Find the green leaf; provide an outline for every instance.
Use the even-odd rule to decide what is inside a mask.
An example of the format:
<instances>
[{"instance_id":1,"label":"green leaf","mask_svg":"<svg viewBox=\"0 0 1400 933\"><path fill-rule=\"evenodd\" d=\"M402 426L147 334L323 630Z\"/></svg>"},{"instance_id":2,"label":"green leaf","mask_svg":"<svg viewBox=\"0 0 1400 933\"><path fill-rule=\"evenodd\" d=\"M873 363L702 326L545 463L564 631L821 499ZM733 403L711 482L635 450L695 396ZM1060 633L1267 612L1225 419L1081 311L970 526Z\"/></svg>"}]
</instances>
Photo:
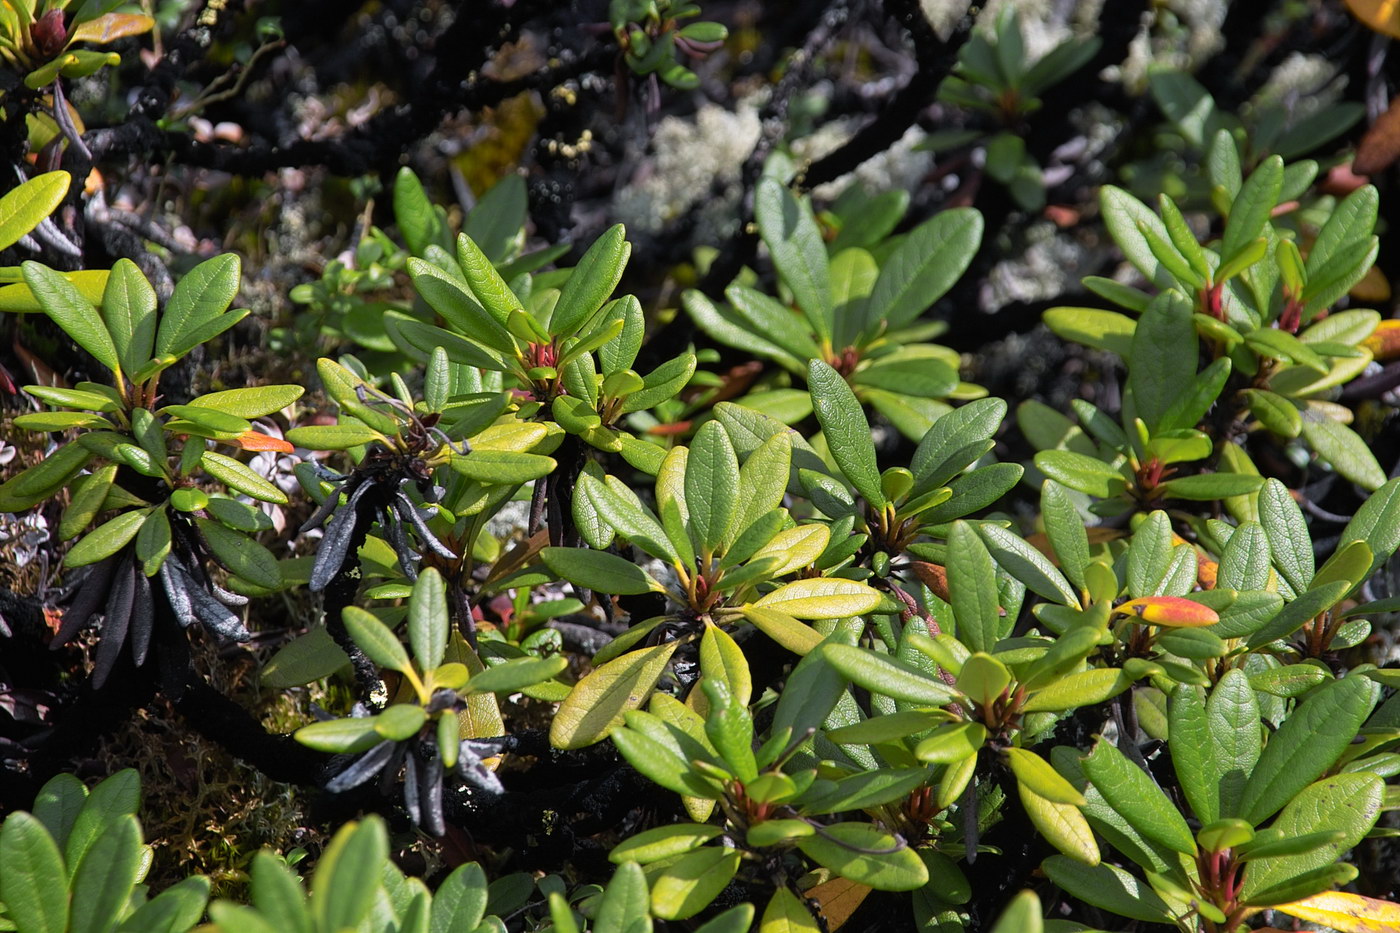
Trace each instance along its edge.
<instances>
[{"instance_id":1,"label":"green leaf","mask_svg":"<svg viewBox=\"0 0 1400 933\"><path fill-rule=\"evenodd\" d=\"M1027 889L1020 892L1011 900L999 916L990 933L1044 933L1043 910L1040 900L1034 891Z\"/></svg>"},{"instance_id":2,"label":"green leaf","mask_svg":"<svg viewBox=\"0 0 1400 933\"><path fill-rule=\"evenodd\" d=\"M375 728L376 722L373 717L364 717L318 721L303 726L293 734L297 742L315 750L335 754L350 754L368 750L381 742L381 737Z\"/></svg>"},{"instance_id":3,"label":"green leaf","mask_svg":"<svg viewBox=\"0 0 1400 933\"><path fill-rule=\"evenodd\" d=\"M412 664L402 644L392 630L371 613L357 606L346 606L341 616L351 637L370 659L381 667L400 672L412 671Z\"/></svg>"},{"instance_id":4,"label":"green leaf","mask_svg":"<svg viewBox=\"0 0 1400 933\"><path fill-rule=\"evenodd\" d=\"M660 590L660 585L635 564L618 556L606 552L575 548L548 547L541 550L541 558L553 573L579 586L613 595L636 595Z\"/></svg>"},{"instance_id":5,"label":"green leaf","mask_svg":"<svg viewBox=\"0 0 1400 933\"><path fill-rule=\"evenodd\" d=\"M177 283L161 317L154 345L154 356L159 357L168 355L179 357L203 341L201 329L211 324L227 310L238 291L241 273L240 259L234 254L223 254L200 263Z\"/></svg>"},{"instance_id":6,"label":"green leaf","mask_svg":"<svg viewBox=\"0 0 1400 933\"><path fill-rule=\"evenodd\" d=\"M7 249L41 223L55 211L62 202L68 191L71 181L70 173L63 171L50 171L27 180L0 198L0 251Z\"/></svg>"},{"instance_id":7,"label":"green leaf","mask_svg":"<svg viewBox=\"0 0 1400 933\"><path fill-rule=\"evenodd\" d=\"M1386 482L1386 476L1367 444L1353 431L1345 425L1326 417L1305 417L1302 424L1302 433L1308 444L1340 474L1347 479L1373 492Z\"/></svg>"},{"instance_id":8,"label":"green leaf","mask_svg":"<svg viewBox=\"0 0 1400 933\"><path fill-rule=\"evenodd\" d=\"M994 463L987 466L980 467L954 479L948 486L952 493L950 497L938 504L930 507L919 516L924 524L937 524L970 515L997 502L1019 482L1025 470L1019 463Z\"/></svg>"},{"instance_id":9,"label":"green leaf","mask_svg":"<svg viewBox=\"0 0 1400 933\"><path fill-rule=\"evenodd\" d=\"M429 924L429 933L472 933L480 923L485 913L488 889L486 876L480 865L476 861L458 866L438 887L433 896Z\"/></svg>"},{"instance_id":10,"label":"green leaf","mask_svg":"<svg viewBox=\"0 0 1400 933\"><path fill-rule=\"evenodd\" d=\"M1307 278L1312 280L1336 257L1356 248L1356 244L1368 239L1377 223L1379 198L1377 190L1373 185L1364 185L1354 191L1333 208L1309 251L1305 267Z\"/></svg>"},{"instance_id":11,"label":"green leaf","mask_svg":"<svg viewBox=\"0 0 1400 933\"><path fill-rule=\"evenodd\" d=\"M266 685L274 689L281 689L306 685L329 675L349 664L349 658L323 627L313 627L305 634L283 645L262 669L261 678Z\"/></svg>"},{"instance_id":12,"label":"green leaf","mask_svg":"<svg viewBox=\"0 0 1400 933\"><path fill-rule=\"evenodd\" d=\"M104 933L112 929L125 908L141 871L142 847L140 828L135 815L127 814L111 822L88 850L77 865L72 880L72 903L69 927L70 933Z\"/></svg>"},{"instance_id":13,"label":"green leaf","mask_svg":"<svg viewBox=\"0 0 1400 933\"><path fill-rule=\"evenodd\" d=\"M563 671L568 665L567 657L556 655L548 658L526 657L515 658L489 667L484 671L472 675L468 683L468 690L479 693L513 693L551 679Z\"/></svg>"},{"instance_id":14,"label":"green leaf","mask_svg":"<svg viewBox=\"0 0 1400 933\"><path fill-rule=\"evenodd\" d=\"M821 351L813 340L805 321L774 299L757 291L735 283L726 289L725 295L739 317L762 337L784 350L797 362L821 356Z\"/></svg>"},{"instance_id":15,"label":"green leaf","mask_svg":"<svg viewBox=\"0 0 1400 933\"><path fill-rule=\"evenodd\" d=\"M939 418L919 442L909 466L915 478L914 496L942 486L984 454L1006 415L1006 402L997 398L986 398L973 401Z\"/></svg>"},{"instance_id":16,"label":"green leaf","mask_svg":"<svg viewBox=\"0 0 1400 933\"><path fill-rule=\"evenodd\" d=\"M1306 852L1281 857L1259 858L1248 865L1241 894L1242 900L1253 903L1256 894L1321 867L1336 863L1370 831L1380 813L1384 797L1384 782L1378 775L1367 773L1349 773L1329 776L1307 787L1286 805L1270 827L1284 840L1329 831L1337 831L1337 837Z\"/></svg>"},{"instance_id":17,"label":"green leaf","mask_svg":"<svg viewBox=\"0 0 1400 933\"><path fill-rule=\"evenodd\" d=\"M201 874L186 878L167 888L158 895L135 910L116 928L118 933L184 933L196 925L204 914L210 890L210 880ZM290 933L310 933L294 926L283 926L279 929Z\"/></svg>"},{"instance_id":18,"label":"green leaf","mask_svg":"<svg viewBox=\"0 0 1400 933\"><path fill-rule=\"evenodd\" d=\"M479 199L464 221L462 228L464 234L470 237L493 263L502 262L518 248L517 243L523 241L523 228L527 218L527 194L525 178L513 173L501 178Z\"/></svg>"},{"instance_id":19,"label":"green leaf","mask_svg":"<svg viewBox=\"0 0 1400 933\"><path fill-rule=\"evenodd\" d=\"M902 396L928 399L941 399L953 392L959 384L958 373L954 368L937 359L925 357L919 357L877 362L857 370L852 377L856 385L878 388Z\"/></svg>"},{"instance_id":20,"label":"green leaf","mask_svg":"<svg viewBox=\"0 0 1400 933\"><path fill-rule=\"evenodd\" d=\"M1130 358L1133 335L1137 327L1135 319L1114 311L1079 307L1052 307L1043 314L1044 324L1059 337L1087 346L1115 353L1126 360Z\"/></svg>"},{"instance_id":21,"label":"green leaf","mask_svg":"<svg viewBox=\"0 0 1400 933\"><path fill-rule=\"evenodd\" d=\"M718 826L692 823L676 823L660 826L633 834L612 848L608 856L609 860L616 864L632 862L645 865L696 850L707 842L721 835L724 831Z\"/></svg>"},{"instance_id":22,"label":"green leaf","mask_svg":"<svg viewBox=\"0 0 1400 933\"><path fill-rule=\"evenodd\" d=\"M723 681L737 705L747 708L752 696L752 681L747 660L742 650L730 635L723 628L707 623L700 643L700 662L703 676Z\"/></svg>"},{"instance_id":23,"label":"green leaf","mask_svg":"<svg viewBox=\"0 0 1400 933\"><path fill-rule=\"evenodd\" d=\"M899 245L882 263L879 276L863 309L861 333L869 332L883 322L893 331L910 323L946 293L966 270L979 249L983 231L983 218L974 208L957 208L942 211L904 236Z\"/></svg>"},{"instance_id":24,"label":"green leaf","mask_svg":"<svg viewBox=\"0 0 1400 933\"><path fill-rule=\"evenodd\" d=\"M432 567L423 569L413 587L408 606L407 627L410 646L421 670L430 671L438 667L442 662L450 631L450 622L447 606L446 585L440 573Z\"/></svg>"},{"instance_id":25,"label":"green leaf","mask_svg":"<svg viewBox=\"0 0 1400 933\"><path fill-rule=\"evenodd\" d=\"M636 709L649 696L679 643L670 642L625 654L596 668L583 678L559 707L551 724L550 741L557 748L581 748L595 743L605 737L628 709Z\"/></svg>"},{"instance_id":26,"label":"green leaf","mask_svg":"<svg viewBox=\"0 0 1400 933\"><path fill-rule=\"evenodd\" d=\"M47 315L77 343L100 363L115 373L121 369L120 360L111 336L98 312L63 275L36 262L26 261L22 265L24 279Z\"/></svg>"},{"instance_id":27,"label":"green leaf","mask_svg":"<svg viewBox=\"0 0 1400 933\"><path fill-rule=\"evenodd\" d=\"M921 887L928 882L928 870L916 851L893 836L868 823L846 822L829 825L814 835L801 838L797 843L798 848L811 859L841 876L879 890L908 891Z\"/></svg>"},{"instance_id":28,"label":"green leaf","mask_svg":"<svg viewBox=\"0 0 1400 933\"><path fill-rule=\"evenodd\" d=\"M1198 501L1211 501L1249 494L1258 490L1264 484L1261 477L1238 473L1218 472L1174 478L1157 487L1169 498L1177 498Z\"/></svg>"},{"instance_id":29,"label":"green leaf","mask_svg":"<svg viewBox=\"0 0 1400 933\"><path fill-rule=\"evenodd\" d=\"M1339 548L1352 541L1366 541L1372 553L1372 563L1370 571L1363 575L1367 578L1392 556L1400 545L1400 479L1392 479L1366 499L1341 534Z\"/></svg>"},{"instance_id":30,"label":"green leaf","mask_svg":"<svg viewBox=\"0 0 1400 933\"><path fill-rule=\"evenodd\" d=\"M69 919L68 882L63 859L53 839L40 821L29 813L19 811L9 814L0 830L0 863L6 867L0 874L0 902L4 903L8 918L23 933L66 933Z\"/></svg>"},{"instance_id":31,"label":"green leaf","mask_svg":"<svg viewBox=\"0 0 1400 933\"><path fill-rule=\"evenodd\" d=\"M631 246L626 240L624 227L620 223L610 228L589 247L573 270L561 291L549 325L551 335L570 336L577 332L611 295L621 278L631 251Z\"/></svg>"},{"instance_id":32,"label":"green leaf","mask_svg":"<svg viewBox=\"0 0 1400 933\"><path fill-rule=\"evenodd\" d=\"M1101 498L1109 498L1120 494L1125 490L1126 481L1122 474L1112 466L1097 458L1065 450L1042 450L1034 455L1035 467L1048 478L1069 488Z\"/></svg>"},{"instance_id":33,"label":"green leaf","mask_svg":"<svg viewBox=\"0 0 1400 933\"><path fill-rule=\"evenodd\" d=\"M1329 583L1303 592L1295 599L1286 603L1282 610L1250 635L1247 645L1252 648L1257 648L1277 639L1287 637L1303 625L1337 603L1352 587L1351 582L1343 580Z\"/></svg>"},{"instance_id":34,"label":"green leaf","mask_svg":"<svg viewBox=\"0 0 1400 933\"><path fill-rule=\"evenodd\" d=\"M1104 185L1100 191L1100 206L1104 221L1113 239L1125 256L1147 279L1160 287L1169 287L1172 279L1153 253L1142 230L1150 230L1162 241L1169 241L1167 230L1155 212L1128 192L1111 185Z\"/></svg>"},{"instance_id":35,"label":"green leaf","mask_svg":"<svg viewBox=\"0 0 1400 933\"><path fill-rule=\"evenodd\" d=\"M1276 154L1263 161L1245 181L1230 210L1220 247L1222 265L1229 263L1250 246L1253 241L1265 234L1272 210L1276 206L1283 179L1283 160Z\"/></svg>"},{"instance_id":36,"label":"green leaf","mask_svg":"<svg viewBox=\"0 0 1400 933\"><path fill-rule=\"evenodd\" d=\"M1061 569L1074 585L1083 590L1086 586L1085 571L1090 561L1090 551L1086 528L1072 500L1060 485L1051 479L1042 484L1041 499L1041 511L1046 533Z\"/></svg>"},{"instance_id":37,"label":"green leaf","mask_svg":"<svg viewBox=\"0 0 1400 933\"><path fill-rule=\"evenodd\" d=\"M1244 789L1241 817L1256 825L1274 814L1301 790L1331 767L1349 744L1375 704L1376 686L1363 677L1348 677L1322 686L1300 705L1270 738Z\"/></svg>"},{"instance_id":38,"label":"green leaf","mask_svg":"<svg viewBox=\"0 0 1400 933\"><path fill-rule=\"evenodd\" d=\"M949 688L928 672L900 659L839 643L827 643L819 649L819 655L843 676L868 690L898 700L929 706L944 706L956 698Z\"/></svg>"},{"instance_id":39,"label":"green leaf","mask_svg":"<svg viewBox=\"0 0 1400 933\"><path fill-rule=\"evenodd\" d=\"M60 773L44 784L34 802L33 815L43 823L58 846L64 846L88 796L88 791L85 785L72 774Z\"/></svg>"},{"instance_id":40,"label":"green leaf","mask_svg":"<svg viewBox=\"0 0 1400 933\"><path fill-rule=\"evenodd\" d=\"M729 883L737 871L741 858L740 850L723 846L710 846L691 852L666 868L652 883L651 906L654 915L665 920L683 920L695 915L711 903Z\"/></svg>"},{"instance_id":41,"label":"green leaf","mask_svg":"<svg viewBox=\"0 0 1400 933\"><path fill-rule=\"evenodd\" d=\"M515 342L505 325L484 309L457 278L429 262L414 257L407 260L407 268L416 291L454 330L495 353L514 356L516 349Z\"/></svg>"},{"instance_id":42,"label":"green leaf","mask_svg":"<svg viewBox=\"0 0 1400 933\"><path fill-rule=\"evenodd\" d=\"M1072 607L1079 605L1078 599L1069 583L1047 558L1020 537L995 525L983 523L978 525L978 530L987 544L991 555L1002 568L1032 591L1050 601Z\"/></svg>"},{"instance_id":43,"label":"green leaf","mask_svg":"<svg viewBox=\"0 0 1400 933\"><path fill-rule=\"evenodd\" d=\"M369 914L377 897L381 896L383 872L388 860L388 840L383 821L377 817L368 817L361 822L344 824L336 834L316 865L311 888L310 907L316 929L328 931L356 929Z\"/></svg>"},{"instance_id":44,"label":"green leaf","mask_svg":"<svg viewBox=\"0 0 1400 933\"><path fill-rule=\"evenodd\" d=\"M119 515L90 532L67 553L63 564L68 567L79 567L98 562L114 554L123 548L136 536L148 514L148 510L133 510Z\"/></svg>"},{"instance_id":45,"label":"green leaf","mask_svg":"<svg viewBox=\"0 0 1400 933\"><path fill-rule=\"evenodd\" d=\"M64 859L70 875L96 840L123 817L136 814L140 805L140 780L135 770L129 768L118 772L99 783L86 798L64 845Z\"/></svg>"},{"instance_id":46,"label":"green leaf","mask_svg":"<svg viewBox=\"0 0 1400 933\"><path fill-rule=\"evenodd\" d=\"M114 344L121 367L126 374L134 374L150 361L156 332L156 294L135 263L123 257L115 263L109 276L102 303L102 313Z\"/></svg>"},{"instance_id":47,"label":"green leaf","mask_svg":"<svg viewBox=\"0 0 1400 933\"><path fill-rule=\"evenodd\" d=\"M832 456L846 477L866 501L877 510L885 504L868 421L851 388L835 369L823 361L814 359L808 363L808 380L815 412L826 438Z\"/></svg>"},{"instance_id":48,"label":"green leaf","mask_svg":"<svg viewBox=\"0 0 1400 933\"><path fill-rule=\"evenodd\" d=\"M693 770L674 739L668 742L645 732L639 728L615 727L609 734L614 745L626 760L649 780L677 794L705 799L716 799L720 793L717 787L706 787L706 780ZM630 723L648 714L632 709L625 714Z\"/></svg>"},{"instance_id":49,"label":"green leaf","mask_svg":"<svg viewBox=\"0 0 1400 933\"><path fill-rule=\"evenodd\" d=\"M1073 896L1113 914L1150 923L1174 924L1174 915L1167 903L1146 884L1124 870L1115 866L1104 864L1089 866L1063 855L1052 855L1042 863L1041 868L1054 884Z\"/></svg>"},{"instance_id":50,"label":"green leaf","mask_svg":"<svg viewBox=\"0 0 1400 933\"><path fill-rule=\"evenodd\" d=\"M442 242L441 223L418 178L412 170L405 166L395 175L392 196L395 219L410 253L421 257L428 245Z\"/></svg>"},{"instance_id":51,"label":"green leaf","mask_svg":"<svg viewBox=\"0 0 1400 933\"><path fill-rule=\"evenodd\" d=\"M1295 593L1303 593L1307 588L1315 571L1312 543L1302 512L1286 487L1276 479L1269 479L1261 489L1258 498L1261 523L1267 535L1275 566Z\"/></svg>"},{"instance_id":52,"label":"green leaf","mask_svg":"<svg viewBox=\"0 0 1400 933\"><path fill-rule=\"evenodd\" d=\"M740 470L734 448L724 427L718 421L708 421L696 433L685 468L685 500L689 508L689 524L694 542L703 556L712 555L729 534L738 508Z\"/></svg>"},{"instance_id":53,"label":"green leaf","mask_svg":"<svg viewBox=\"0 0 1400 933\"><path fill-rule=\"evenodd\" d=\"M809 202L798 198L776 178L766 176L760 180L756 191L754 211L760 234L769 251L776 269L822 342L830 346L833 333L831 316L832 311L827 250Z\"/></svg>"},{"instance_id":54,"label":"green leaf","mask_svg":"<svg viewBox=\"0 0 1400 933\"><path fill-rule=\"evenodd\" d=\"M256 499L281 505L288 504L287 496L276 486L239 461L213 451L205 451L202 455L201 464L207 472L230 488Z\"/></svg>"},{"instance_id":55,"label":"green leaf","mask_svg":"<svg viewBox=\"0 0 1400 933\"><path fill-rule=\"evenodd\" d=\"M758 933L818 933L822 928L813 917L810 909L789 890L785 887L779 887L770 898L758 925ZM746 921L743 930L749 929Z\"/></svg>"},{"instance_id":56,"label":"green leaf","mask_svg":"<svg viewBox=\"0 0 1400 933\"><path fill-rule=\"evenodd\" d=\"M516 485L544 477L554 470L556 463L552 458L537 454L508 450L496 450L477 448L464 457L453 457L449 465L456 472L470 479L484 484Z\"/></svg>"},{"instance_id":57,"label":"green leaf","mask_svg":"<svg viewBox=\"0 0 1400 933\"><path fill-rule=\"evenodd\" d=\"M305 387L294 385L269 385L227 390L205 394L194 399L189 404L196 407L213 410L245 419L253 419L281 411L296 402L305 392Z\"/></svg>"},{"instance_id":58,"label":"green leaf","mask_svg":"<svg viewBox=\"0 0 1400 933\"><path fill-rule=\"evenodd\" d=\"M917 744L914 757L931 764L953 765L979 753L986 740L986 728L977 722L961 722L938 726Z\"/></svg>"},{"instance_id":59,"label":"green leaf","mask_svg":"<svg viewBox=\"0 0 1400 933\"><path fill-rule=\"evenodd\" d=\"M964 521L953 522L948 538L947 578L950 600L957 623L959 639L974 651L990 652L1003 635L1004 626L997 600L996 568L988 551L972 526Z\"/></svg>"},{"instance_id":60,"label":"green leaf","mask_svg":"<svg viewBox=\"0 0 1400 933\"><path fill-rule=\"evenodd\" d=\"M278 930L287 933L311 933L311 920L300 880L281 857L265 849L255 854L251 868L250 900L253 906Z\"/></svg>"},{"instance_id":61,"label":"green leaf","mask_svg":"<svg viewBox=\"0 0 1400 933\"><path fill-rule=\"evenodd\" d=\"M195 519L205 540L216 559L236 575L258 586L270 589L278 589L282 582L277 560L265 547L240 532L231 530L220 523L205 519Z\"/></svg>"},{"instance_id":62,"label":"green leaf","mask_svg":"<svg viewBox=\"0 0 1400 933\"><path fill-rule=\"evenodd\" d=\"M1275 434L1289 438L1298 437L1302 429L1302 419L1297 406L1291 400L1270 391L1261 389L1248 389L1241 391L1251 412L1265 428Z\"/></svg>"},{"instance_id":63,"label":"green leaf","mask_svg":"<svg viewBox=\"0 0 1400 933\"><path fill-rule=\"evenodd\" d=\"M649 893L647 880L640 866L634 862L622 862L615 871L605 890L594 917L592 929L593 933L650 933L651 923L647 916L649 908Z\"/></svg>"},{"instance_id":64,"label":"green leaf","mask_svg":"<svg viewBox=\"0 0 1400 933\"><path fill-rule=\"evenodd\" d=\"M1153 432L1179 395L1193 385L1196 376L1197 338L1190 303L1176 291L1168 291L1154 300L1138 321L1134 336L1129 370L1128 385L1138 415Z\"/></svg>"},{"instance_id":65,"label":"green leaf","mask_svg":"<svg viewBox=\"0 0 1400 933\"><path fill-rule=\"evenodd\" d=\"M1145 837L1184 855L1194 856L1196 849L1194 837L1186 821L1152 778L1110 743L1100 738L1083 762L1084 773L1112 807Z\"/></svg>"}]
</instances>

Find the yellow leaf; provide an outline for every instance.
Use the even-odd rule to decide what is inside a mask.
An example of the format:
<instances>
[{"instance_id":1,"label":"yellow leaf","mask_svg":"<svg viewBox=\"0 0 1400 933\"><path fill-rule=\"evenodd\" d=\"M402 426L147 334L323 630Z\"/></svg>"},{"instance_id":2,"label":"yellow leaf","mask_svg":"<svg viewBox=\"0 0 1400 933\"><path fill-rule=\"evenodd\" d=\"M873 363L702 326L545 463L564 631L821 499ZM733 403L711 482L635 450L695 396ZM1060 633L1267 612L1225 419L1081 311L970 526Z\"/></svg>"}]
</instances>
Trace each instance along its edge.
<instances>
[{"instance_id":1,"label":"yellow leaf","mask_svg":"<svg viewBox=\"0 0 1400 933\"><path fill-rule=\"evenodd\" d=\"M1349 893L1332 891L1319 894L1289 904L1277 905L1272 908L1303 920L1329 927L1342 933L1386 933L1400 929L1400 904Z\"/></svg>"},{"instance_id":2,"label":"yellow leaf","mask_svg":"<svg viewBox=\"0 0 1400 933\"><path fill-rule=\"evenodd\" d=\"M69 45L81 42L104 44L123 38L144 34L154 28L155 22L151 17L139 14L121 13L109 13L78 25L70 35Z\"/></svg>"},{"instance_id":3,"label":"yellow leaf","mask_svg":"<svg viewBox=\"0 0 1400 933\"><path fill-rule=\"evenodd\" d=\"M1016 782L1023 807L1038 831L1061 852L1070 857L1091 866L1098 865L1100 861L1100 853L1091 828L1079 809L1073 805L1053 802L1037 794L1021 781Z\"/></svg>"},{"instance_id":4,"label":"yellow leaf","mask_svg":"<svg viewBox=\"0 0 1400 933\"><path fill-rule=\"evenodd\" d=\"M550 739L554 747L566 749L582 748L600 741L622 717L626 710L638 708L650 695L679 643L671 642L622 655L593 670L579 682L559 707L551 726Z\"/></svg>"},{"instance_id":5,"label":"yellow leaf","mask_svg":"<svg viewBox=\"0 0 1400 933\"><path fill-rule=\"evenodd\" d=\"M1346 0L1346 5L1355 17L1372 29L1395 38L1400 38L1400 0Z\"/></svg>"},{"instance_id":6,"label":"yellow leaf","mask_svg":"<svg viewBox=\"0 0 1400 933\"><path fill-rule=\"evenodd\" d=\"M826 525L810 524L797 526L778 533L772 540L757 551L749 560L754 561L769 557L779 557L783 561L771 573L771 577L776 578L810 566L824 551L829 541L830 531Z\"/></svg>"}]
</instances>

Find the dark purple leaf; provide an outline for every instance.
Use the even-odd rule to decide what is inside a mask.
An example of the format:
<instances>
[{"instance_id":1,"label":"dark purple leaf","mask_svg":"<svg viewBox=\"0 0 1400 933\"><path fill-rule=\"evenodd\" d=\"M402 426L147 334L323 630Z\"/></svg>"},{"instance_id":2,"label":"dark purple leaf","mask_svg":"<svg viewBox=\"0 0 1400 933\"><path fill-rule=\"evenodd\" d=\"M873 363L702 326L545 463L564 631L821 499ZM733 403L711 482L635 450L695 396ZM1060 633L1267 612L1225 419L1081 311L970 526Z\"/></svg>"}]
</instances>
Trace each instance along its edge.
<instances>
[{"instance_id":1,"label":"dark purple leaf","mask_svg":"<svg viewBox=\"0 0 1400 933\"><path fill-rule=\"evenodd\" d=\"M325 784L325 789L332 793L340 793L361 785L370 780L381 771L391 758L398 743L386 740L376 745L358 758L348 767Z\"/></svg>"}]
</instances>

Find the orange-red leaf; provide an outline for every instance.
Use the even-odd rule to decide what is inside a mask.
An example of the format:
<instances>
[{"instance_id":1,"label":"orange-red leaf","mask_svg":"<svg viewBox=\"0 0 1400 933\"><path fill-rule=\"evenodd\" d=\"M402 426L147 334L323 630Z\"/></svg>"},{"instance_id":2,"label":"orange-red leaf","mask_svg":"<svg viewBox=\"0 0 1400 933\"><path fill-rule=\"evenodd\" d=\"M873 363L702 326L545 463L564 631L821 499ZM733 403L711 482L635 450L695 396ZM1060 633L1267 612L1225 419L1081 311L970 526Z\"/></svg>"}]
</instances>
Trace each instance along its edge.
<instances>
[{"instance_id":1,"label":"orange-red leaf","mask_svg":"<svg viewBox=\"0 0 1400 933\"><path fill-rule=\"evenodd\" d=\"M243 449L249 451L274 451L286 453L292 453L296 449L290 442L255 431L247 431L237 437L234 441Z\"/></svg>"},{"instance_id":2,"label":"orange-red leaf","mask_svg":"<svg viewBox=\"0 0 1400 933\"><path fill-rule=\"evenodd\" d=\"M1275 906L1273 909L1310 922L1326 926L1344 933L1383 933L1400 929L1400 905L1391 902L1343 892L1334 891L1321 893L1289 904Z\"/></svg>"},{"instance_id":3,"label":"orange-red leaf","mask_svg":"<svg viewBox=\"0 0 1400 933\"><path fill-rule=\"evenodd\" d=\"M1128 601L1115 608L1114 613L1132 616L1145 623L1173 627L1202 627L1217 623L1220 619L1214 610L1186 598L1166 596L1150 596Z\"/></svg>"},{"instance_id":4,"label":"orange-red leaf","mask_svg":"<svg viewBox=\"0 0 1400 933\"><path fill-rule=\"evenodd\" d=\"M1377 361L1384 362L1400 356L1400 320L1394 319L1388 319L1380 322L1374 332L1363 340L1361 345L1370 350Z\"/></svg>"},{"instance_id":5,"label":"orange-red leaf","mask_svg":"<svg viewBox=\"0 0 1400 933\"><path fill-rule=\"evenodd\" d=\"M69 45L81 42L97 44L105 44L119 39L143 34L152 30L155 24L155 20L146 15L126 13L109 13L80 24L73 30L69 40Z\"/></svg>"},{"instance_id":6,"label":"orange-red leaf","mask_svg":"<svg viewBox=\"0 0 1400 933\"><path fill-rule=\"evenodd\" d=\"M871 892L871 887L843 878L838 877L815 886L804 893L806 898L817 902L827 923L827 929L833 933L843 925Z\"/></svg>"}]
</instances>

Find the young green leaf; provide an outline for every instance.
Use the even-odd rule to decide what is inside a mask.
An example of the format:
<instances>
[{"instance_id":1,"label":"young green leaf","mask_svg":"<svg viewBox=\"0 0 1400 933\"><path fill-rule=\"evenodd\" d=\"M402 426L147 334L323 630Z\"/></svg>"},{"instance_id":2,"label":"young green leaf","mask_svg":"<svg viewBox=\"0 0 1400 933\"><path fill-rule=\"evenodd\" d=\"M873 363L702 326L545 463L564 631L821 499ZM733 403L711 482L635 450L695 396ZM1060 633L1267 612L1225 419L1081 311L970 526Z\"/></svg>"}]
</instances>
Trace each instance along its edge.
<instances>
[{"instance_id":1,"label":"young green leaf","mask_svg":"<svg viewBox=\"0 0 1400 933\"><path fill-rule=\"evenodd\" d=\"M36 297L47 315L79 345L104 366L115 372L121 370L121 363L110 333L98 312L63 275L34 261L25 261L21 267L25 281Z\"/></svg>"},{"instance_id":2,"label":"young green leaf","mask_svg":"<svg viewBox=\"0 0 1400 933\"><path fill-rule=\"evenodd\" d=\"M623 226L619 224L613 226L595 241L584 254L561 291L549 325L551 335L570 336L577 332L611 295L621 278L631 251Z\"/></svg>"},{"instance_id":3,"label":"young green leaf","mask_svg":"<svg viewBox=\"0 0 1400 933\"><path fill-rule=\"evenodd\" d=\"M138 372L151 358L157 326L155 292L137 266L128 259L122 258L115 263L109 276L102 303L102 313L111 336L123 371L129 375Z\"/></svg>"},{"instance_id":4,"label":"young green leaf","mask_svg":"<svg viewBox=\"0 0 1400 933\"><path fill-rule=\"evenodd\" d=\"M168 355L179 357L201 342L202 329L211 324L227 310L238 291L241 274L240 260L235 254L223 254L200 263L177 283L161 317L154 345L154 356L159 357Z\"/></svg>"},{"instance_id":5,"label":"young green leaf","mask_svg":"<svg viewBox=\"0 0 1400 933\"><path fill-rule=\"evenodd\" d=\"M831 317L832 308L827 251L809 202L798 198L777 179L770 176L761 179L756 190L754 211L760 234L772 257L775 266L821 341L830 345L833 333Z\"/></svg>"},{"instance_id":6,"label":"young green leaf","mask_svg":"<svg viewBox=\"0 0 1400 933\"><path fill-rule=\"evenodd\" d=\"M371 613L356 606L347 606L343 612L343 619L350 636L369 658L381 667L400 672L406 672L412 670L412 664L402 644L392 630Z\"/></svg>"},{"instance_id":7,"label":"young green leaf","mask_svg":"<svg viewBox=\"0 0 1400 933\"><path fill-rule=\"evenodd\" d=\"M893 330L907 325L946 293L965 271L980 247L984 223L979 212L971 208L957 208L942 211L907 234L882 264L880 274L862 310L860 332L865 333L884 322Z\"/></svg>"},{"instance_id":8,"label":"young green leaf","mask_svg":"<svg viewBox=\"0 0 1400 933\"><path fill-rule=\"evenodd\" d=\"M410 646L421 670L430 671L438 667L442 662L450 630L450 621L447 610L446 585L440 573L434 568L428 567L423 569L414 585L409 601L407 627Z\"/></svg>"}]
</instances>

